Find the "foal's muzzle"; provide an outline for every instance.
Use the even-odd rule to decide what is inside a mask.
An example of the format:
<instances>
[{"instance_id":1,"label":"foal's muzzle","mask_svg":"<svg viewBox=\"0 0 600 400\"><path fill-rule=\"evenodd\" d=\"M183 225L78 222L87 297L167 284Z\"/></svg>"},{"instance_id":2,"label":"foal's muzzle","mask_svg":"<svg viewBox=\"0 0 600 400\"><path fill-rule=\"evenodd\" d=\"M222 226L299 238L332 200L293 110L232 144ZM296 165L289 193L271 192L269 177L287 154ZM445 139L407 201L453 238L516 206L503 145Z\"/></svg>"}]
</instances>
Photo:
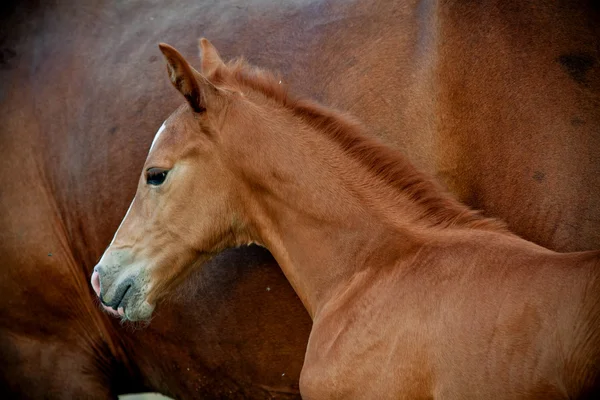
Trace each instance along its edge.
<instances>
[{"instance_id":1,"label":"foal's muzzle","mask_svg":"<svg viewBox=\"0 0 600 400\"><path fill-rule=\"evenodd\" d=\"M124 280L125 281L119 283L115 290L111 291L111 286L103 287L102 280L103 272L101 266L95 266L91 279L91 284L102 305L107 309L111 309L120 316L119 309L124 310L127 304L128 299L130 299L134 293L134 285L132 277ZM109 295L107 295L108 292L113 292Z\"/></svg>"}]
</instances>

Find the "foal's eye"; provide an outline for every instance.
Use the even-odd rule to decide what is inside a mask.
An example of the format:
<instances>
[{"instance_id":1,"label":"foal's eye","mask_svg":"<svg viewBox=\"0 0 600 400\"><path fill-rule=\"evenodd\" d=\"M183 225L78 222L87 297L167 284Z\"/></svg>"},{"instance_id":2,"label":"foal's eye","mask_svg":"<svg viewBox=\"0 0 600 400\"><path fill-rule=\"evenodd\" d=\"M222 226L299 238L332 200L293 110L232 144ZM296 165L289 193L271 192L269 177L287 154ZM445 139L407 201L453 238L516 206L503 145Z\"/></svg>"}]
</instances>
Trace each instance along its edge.
<instances>
[{"instance_id":1,"label":"foal's eye","mask_svg":"<svg viewBox=\"0 0 600 400\"><path fill-rule=\"evenodd\" d=\"M165 180L169 171L161 168L149 168L146 172L146 180L147 184L155 186L158 186L162 184Z\"/></svg>"}]
</instances>

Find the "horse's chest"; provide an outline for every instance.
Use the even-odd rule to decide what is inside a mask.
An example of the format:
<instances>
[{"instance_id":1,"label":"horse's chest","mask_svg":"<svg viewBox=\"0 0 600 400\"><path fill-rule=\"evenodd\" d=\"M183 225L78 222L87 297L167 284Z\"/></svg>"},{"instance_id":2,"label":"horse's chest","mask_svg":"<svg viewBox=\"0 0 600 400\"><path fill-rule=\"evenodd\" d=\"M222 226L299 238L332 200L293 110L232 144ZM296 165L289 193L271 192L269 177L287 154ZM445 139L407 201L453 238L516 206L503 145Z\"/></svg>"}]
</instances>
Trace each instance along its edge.
<instances>
[{"instance_id":1,"label":"horse's chest","mask_svg":"<svg viewBox=\"0 0 600 400\"><path fill-rule=\"evenodd\" d=\"M397 324L384 313L371 314L363 310L355 314L351 312L344 319L334 315L324 320L315 319L308 346L300 383L302 396L308 399L346 398L350 399L427 398L430 382L424 344L417 332L413 332L413 328ZM369 319L361 316L366 314L370 315Z\"/></svg>"}]
</instances>

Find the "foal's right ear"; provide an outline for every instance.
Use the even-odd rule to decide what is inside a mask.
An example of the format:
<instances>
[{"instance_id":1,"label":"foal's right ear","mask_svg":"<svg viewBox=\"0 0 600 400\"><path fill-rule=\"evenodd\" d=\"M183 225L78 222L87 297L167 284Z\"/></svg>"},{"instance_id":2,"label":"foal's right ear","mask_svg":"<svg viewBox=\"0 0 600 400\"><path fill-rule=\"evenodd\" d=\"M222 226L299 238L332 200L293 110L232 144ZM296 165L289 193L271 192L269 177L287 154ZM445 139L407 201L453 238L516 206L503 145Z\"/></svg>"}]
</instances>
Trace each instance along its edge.
<instances>
[{"instance_id":1,"label":"foal's right ear","mask_svg":"<svg viewBox=\"0 0 600 400\"><path fill-rule=\"evenodd\" d=\"M199 41L199 48L201 52L201 71L204 76L210 79L214 72L220 67L225 65L220 56L217 50L208 39L202 37Z\"/></svg>"},{"instance_id":2,"label":"foal's right ear","mask_svg":"<svg viewBox=\"0 0 600 400\"><path fill-rule=\"evenodd\" d=\"M169 45L164 43L160 43L159 47L165 58L167 63L167 68L171 82L179 92L183 94L194 111L201 112L206 110L206 100L201 89L198 78L200 74L192 67L178 51Z\"/></svg>"}]
</instances>

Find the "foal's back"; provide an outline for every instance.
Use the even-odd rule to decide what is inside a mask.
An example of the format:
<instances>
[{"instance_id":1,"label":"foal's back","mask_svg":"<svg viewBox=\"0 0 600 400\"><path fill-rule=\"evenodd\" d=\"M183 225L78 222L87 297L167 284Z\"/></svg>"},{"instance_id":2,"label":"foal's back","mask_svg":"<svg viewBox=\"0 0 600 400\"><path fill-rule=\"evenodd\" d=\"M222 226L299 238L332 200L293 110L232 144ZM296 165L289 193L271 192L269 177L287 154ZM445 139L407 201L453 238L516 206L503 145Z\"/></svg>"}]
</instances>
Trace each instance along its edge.
<instances>
[{"instance_id":1,"label":"foal's back","mask_svg":"<svg viewBox=\"0 0 600 400\"><path fill-rule=\"evenodd\" d=\"M347 290L315 319L305 363L304 379L321 381L322 387L329 387L336 381L336 393L353 398L536 398L580 398L598 394L600 357L600 252L559 254L504 233L454 229L439 232L409 258L392 268L375 266L357 278ZM318 360L332 360L339 367L332 370ZM352 383L357 381L371 382L358 388Z\"/></svg>"}]
</instances>

